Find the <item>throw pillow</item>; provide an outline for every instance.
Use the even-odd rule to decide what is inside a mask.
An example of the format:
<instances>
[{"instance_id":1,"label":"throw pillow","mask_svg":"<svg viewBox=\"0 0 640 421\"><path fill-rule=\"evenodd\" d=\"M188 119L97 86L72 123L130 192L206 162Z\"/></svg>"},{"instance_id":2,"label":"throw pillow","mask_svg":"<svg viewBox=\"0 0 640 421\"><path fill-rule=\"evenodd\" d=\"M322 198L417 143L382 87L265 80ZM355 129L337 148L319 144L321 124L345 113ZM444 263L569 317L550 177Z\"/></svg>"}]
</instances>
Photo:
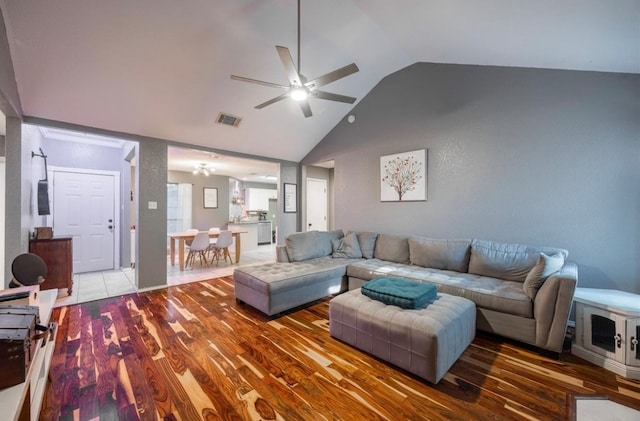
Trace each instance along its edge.
<instances>
[{"instance_id":1,"label":"throw pillow","mask_svg":"<svg viewBox=\"0 0 640 421\"><path fill-rule=\"evenodd\" d=\"M335 258L362 258L363 256L359 244L357 235L355 233L351 233L346 236L342 238L334 239L331 241L333 249L333 254L331 255Z\"/></svg>"},{"instance_id":2,"label":"throw pillow","mask_svg":"<svg viewBox=\"0 0 640 421\"><path fill-rule=\"evenodd\" d=\"M362 253L362 257L368 259L372 259L374 256L374 251L376 240L379 234L372 232L358 232L357 235L358 240Z\"/></svg>"},{"instance_id":3,"label":"throw pillow","mask_svg":"<svg viewBox=\"0 0 640 421\"><path fill-rule=\"evenodd\" d=\"M557 272L563 267L565 260L563 253L557 253L553 255L549 256L541 252L535 265L528 274L523 285L523 289L529 298L534 299L539 289L548 277Z\"/></svg>"}]
</instances>

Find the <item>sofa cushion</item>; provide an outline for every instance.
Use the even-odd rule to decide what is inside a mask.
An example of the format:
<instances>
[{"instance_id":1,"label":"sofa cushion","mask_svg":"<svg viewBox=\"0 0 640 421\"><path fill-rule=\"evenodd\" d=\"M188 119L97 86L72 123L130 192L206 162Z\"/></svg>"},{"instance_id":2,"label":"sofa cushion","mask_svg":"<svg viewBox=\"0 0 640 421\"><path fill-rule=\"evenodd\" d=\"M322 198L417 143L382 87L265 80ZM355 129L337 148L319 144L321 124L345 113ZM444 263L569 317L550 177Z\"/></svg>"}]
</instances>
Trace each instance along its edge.
<instances>
[{"instance_id":1,"label":"sofa cushion","mask_svg":"<svg viewBox=\"0 0 640 421\"><path fill-rule=\"evenodd\" d=\"M342 230L328 232L310 231L291 234L286 237L285 242L287 253L291 262L297 262L330 255L332 252L331 240L335 238L340 238L343 234Z\"/></svg>"},{"instance_id":2,"label":"sofa cushion","mask_svg":"<svg viewBox=\"0 0 640 421\"><path fill-rule=\"evenodd\" d=\"M456 240L433 239L429 238L412 237L408 239L411 264L431 268L449 270L466 273L468 269L470 253L471 240L466 239Z\"/></svg>"},{"instance_id":3,"label":"sofa cushion","mask_svg":"<svg viewBox=\"0 0 640 421\"><path fill-rule=\"evenodd\" d=\"M332 256L335 258L362 258L362 254L356 233L351 233L342 238L332 240L332 244L333 250Z\"/></svg>"},{"instance_id":4,"label":"sofa cushion","mask_svg":"<svg viewBox=\"0 0 640 421\"><path fill-rule=\"evenodd\" d=\"M472 300L478 307L528 318L533 318L533 302L524 292L522 288L522 282L506 281L499 279L474 275L452 271L442 270L397 263L375 259L368 259L350 263L347 269L347 276L367 281L380 277L393 277L426 282L434 284L440 292L463 297Z\"/></svg>"},{"instance_id":5,"label":"sofa cushion","mask_svg":"<svg viewBox=\"0 0 640 421\"><path fill-rule=\"evenodd\" d=\"M378 259L399 263L410 263L408 237L404 236L384 234L379 234L376 241L375 246L374 257Z\"/></svg>"},{"instance_id":6,"label":"sofa cushion","mask_svg":"<svg viewBox=\"0 0 640 421\"><path fill-rule=\"evenodd\" d=\"M344 233L342 229L331 231L317 231L320 244L323 248L323 252L324 252L323 256L327 256L332 254L333 250L332 245L332 241L335 239L339 239L344 237Z\"/></svg>"},{"instance_id":7,"label":"sofa cushion","mask_svg":"<svg viewBox=\"0 0 640 421\"><path fill-rule=\"evenodd\" d=\"M435 299L437 294L437 290L435 286L428 283L412 281L400 278L386 278L377 278L363 285L361 289L361 293L372 299L383 302L384 304L397 306L406 309L417 309L424 308L427 304Z\"/></svg>"},{"instance_id":8,"label":"sofa cushion","mask_svg":"<svg viewBox=\"0 0 640 421\"><path fill-rule=\"evenodd\" d=\"M323 255L323 248L319 243L319 239L317 235L317 231L310 231L306 232L296 233L288 235L285 239L285 246L291 262L301 261L324 256Z\"/></svg>"},{"instance_id":9,"label":"sofa cushion","mask_svg":"<svg viewBox=\"0 0 640 421\"><path fill-rule=\"evenodd\" d=\"M363 258L370 259L374 257L374 252L376 240L378 236L378 233L370 232L357 232L357 236Z\"/></svg>"},{"instance_id":10,"label":"sofa cushion","mask_svg":"<svg viewBox=\"0 0 640 421\"><path fill-rule=\"evenodd\" d=\"M536 263L540 253L544 253L548 255L559 253L563 254L566 260L568 250L548 247L533 247L519 244L499 243L491 241L477 240L473 239L471 246L471 253L468 273L512 281L524 282L527 275Z\"/></svg>"},{"instance_id":11,"label":"sofa cushion","mask_svg":"<svg viewBox=\"0 0 640 421\"><path fill-rule=\"evenodd\" d=\"M533 300L536 296L537 292L547 278L558 271L563 267L565 260L563 253L557 253L551 256L549 256L541 252L535 265L528 274L524 282L523 287L524 292Z\"/></svg>"}]
</instances>

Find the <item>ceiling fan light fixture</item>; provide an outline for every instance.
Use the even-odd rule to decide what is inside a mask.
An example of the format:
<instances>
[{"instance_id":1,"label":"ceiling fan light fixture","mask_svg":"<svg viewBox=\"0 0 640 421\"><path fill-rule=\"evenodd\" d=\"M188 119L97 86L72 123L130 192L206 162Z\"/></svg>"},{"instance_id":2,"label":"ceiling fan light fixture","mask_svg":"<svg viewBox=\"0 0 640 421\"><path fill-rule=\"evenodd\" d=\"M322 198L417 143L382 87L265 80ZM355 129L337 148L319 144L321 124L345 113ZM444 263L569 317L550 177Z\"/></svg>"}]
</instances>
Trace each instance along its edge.
<instances>
[{"instance_id":1,"label":"ceiling fan light fixture","mask_svg":"<svg viewBox=\"0 0 640 421\"><path fill-rule=\"evenodd\" d=\"M308 97L308 92L302 87L298 87L296 88L292 88L289 94L292 99L296 101L302 101L307 99Z\"/></svg>"},{"instance_id":2,"label":"ceiling fan light fixture","mask_svg":"<svg viewBox=\"0 0 640 421\"><path fill-rule=\"evenodd\" d=\"M357 98L318 90L316 89L329 84L359 71L358 67L355 63L339 68L309 81L301 74L300 57L300 0L297 0L297 67L288 48L276 45L276 49L286 72L289 84L285 85L235 75L231 75L231 79L285 90L285 92L254 107L257 109L262 109L277 102L290 98L297 102L306 118L312 116L312 112L307 98L311 96L316 99L326 100L352 104L356 101Z\"/></svg>"},{"instance_id":3,"label":"ceiling fan light fixture","mask_svg":"<svg viewBox=\"0 0 640 421\"><path fill-rule=\"evenodd\" d=\"M209 176L211 172L212 173L216 171L214 168L206 168L206 164L202 163L203 164L199 164L195 165L193 172L194 175L202 174L205 176Z\"/></svg>"}]
</instances>

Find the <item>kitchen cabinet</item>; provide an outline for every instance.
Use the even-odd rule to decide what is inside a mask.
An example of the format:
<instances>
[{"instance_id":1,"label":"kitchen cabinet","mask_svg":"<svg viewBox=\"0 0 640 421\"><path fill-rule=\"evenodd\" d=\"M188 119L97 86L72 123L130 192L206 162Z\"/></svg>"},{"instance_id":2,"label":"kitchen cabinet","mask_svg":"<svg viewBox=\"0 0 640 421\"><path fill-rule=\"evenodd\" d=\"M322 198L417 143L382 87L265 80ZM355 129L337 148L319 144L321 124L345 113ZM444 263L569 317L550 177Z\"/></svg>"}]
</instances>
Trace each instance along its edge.
<instances>
[{"instance_id":1,"label":"kitchen cabinet","mask_svg":"<svg viewBox=\"0 0 640 421\"><path fill-rule=\"evenodd\" d=\"M589 288L576 288L574 299L576 306L576 331L575 342L572 346L572 354L628 378L635 379L640 379L640 351L639 347L640 329L640 295L621 291Z\"/></svg>"},{"instance_id":2,"label":"kitchen cabinet","mask_svg":"<svg viewBox=\"0 0 640 421\"><path fill-rule=\"evenodd\" d=\"M241 222L237 223L228 223L228 229L234 231L243 231L247 233L242 234L242 241L241 245L242 249L242 252L249 251L254 251L258 249L258 224L255 222ZM234 248L235 246L235 238L234 240Z\"/></svg>"},{"instance_id":3,"label":"kitchen cabinet","mask_svg":"<svg viewBox=\"0 0 640 421\"><path fill-rule=\"evenodd\" d=\"M72 237L55 237L50 239L31 239L29 243L29 252L37 255L42 258L47 267L47 275L44 282L39 286L43 290L56 288L57 289L66 288L69 296L72 295L72 266L73 262L72 249Z\"/></svg>"},{"instance_id":4,"label":"kitchen cabinet","mask_svg":"<svg viewBox=\"0 0 640 421\"><path fill-rule=\"evenodd\" d=\"M263 210L267 211L269 208L269 199L277 199L277 190L273 189L253 188L246 188L245 191L245 208L248 210Z\"/></svg>"}]
</instances>

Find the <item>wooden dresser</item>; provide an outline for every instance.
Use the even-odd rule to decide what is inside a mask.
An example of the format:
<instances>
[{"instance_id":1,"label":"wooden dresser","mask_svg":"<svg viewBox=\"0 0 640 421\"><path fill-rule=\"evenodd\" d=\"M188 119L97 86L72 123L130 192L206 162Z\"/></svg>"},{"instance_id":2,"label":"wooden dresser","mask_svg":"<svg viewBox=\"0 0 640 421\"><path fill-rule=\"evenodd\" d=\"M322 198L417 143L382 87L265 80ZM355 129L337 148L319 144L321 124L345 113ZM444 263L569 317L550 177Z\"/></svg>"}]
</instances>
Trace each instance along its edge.
<instances>
[{"instance_id":1,"label":"wooden dresser","mask_svg":"<svg viewBox=\"0 0 640 421\"><path fill-rule=\"evenodd\" d=\"M72 247L72 237L55 237L50 239L31 239L29 245L29 252L37 255L43 259L47 266L47 275L44 283L40 285L40 289L44 290L57 288L58 289L66 288L69 296L72 294L72 266L73 262Z\"/></svg>"}]
</instances>

